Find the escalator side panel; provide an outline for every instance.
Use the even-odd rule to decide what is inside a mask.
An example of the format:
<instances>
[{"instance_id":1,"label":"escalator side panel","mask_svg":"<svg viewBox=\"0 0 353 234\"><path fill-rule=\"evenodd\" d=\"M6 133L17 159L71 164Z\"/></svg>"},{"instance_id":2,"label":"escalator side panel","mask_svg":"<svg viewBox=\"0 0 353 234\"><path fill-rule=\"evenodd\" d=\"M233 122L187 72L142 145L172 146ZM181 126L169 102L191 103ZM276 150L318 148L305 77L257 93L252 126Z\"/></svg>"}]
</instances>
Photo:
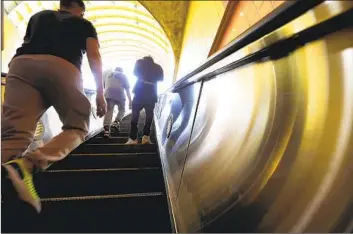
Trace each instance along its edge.
<instances>
[{"instance_id":1,"label":"escalator side panel","mask_svg":"<svg viewBox=\"0 0 353 234\"><path fill-rule=\"evenodd\" d=\"M161 96L155 110L156 128L158 135L161 160L164 167L170 202L173 203L177 198L177 193L180 183L181 177L185 162L193 124L196 110L202 84L198 83L174 93L169 92ZM177 207L171 206L173 207L172 216L176 217Z\"/></svg>"},{"instance_id":2,"label":"escalator side panel","mask_svg":"<svg viewBox=\"0 0 353 234\"><path fill-rule=\"evenodd\" d=\"M223 72L220 68L234 61L267 47L280 39L285 38L352 8L352 2L329 1L324 3L276 31L255 42L191 78L193 85L203 82L185 162L177 195L173 201L172 208L178 211L174 220L177 232L342 232L346 230L341 219L350 220L346 207L351 204L353 197L353 188L348 181L353 175L353 104L353 79L351 70L353 62L353 28L347 28L301 45L274 59L255 60L250 64L235 66L232 71L228 66ZM155 115L156 126L165 126L171 109L162 109L162 118L158 118L158 108ZM170 152L162 157L171 165L177 158L186 156L177 152L173 156ZM173 181L175 174L164 171L169 181ZM158 142L164 142L161 136L162 128L158 128ZM161 144L160 151L165 153L165 145ZM159 105L166 106L162 99ZM208 73L213 75L203 79Z\"/></svg>"},{"instance_id":3,"label":"escalator side panel","mask_svg":"<svg viewBox=\"0 0 353 234\"><path fill-rule=\"evenodd\" d=\"M249 185L252 173L257 173L266 160L263 158L259 159L258 154L261 149L261 143L267 140L270 128L273 123L273 116L275 97L275 83L274 74L270 63L249 66L239 70L228 72L217 78L204 83L188 153L178 198L178 202L182 210L195 208L194 212L190 212L187 214L203 214L194 224L194 218L188 216L187 220L193 221L189 225L194 230L198 230L212 218L211 213L224 206L227 200L238 199L235 195L244 191Z\"/></svg>"}]
</instances>

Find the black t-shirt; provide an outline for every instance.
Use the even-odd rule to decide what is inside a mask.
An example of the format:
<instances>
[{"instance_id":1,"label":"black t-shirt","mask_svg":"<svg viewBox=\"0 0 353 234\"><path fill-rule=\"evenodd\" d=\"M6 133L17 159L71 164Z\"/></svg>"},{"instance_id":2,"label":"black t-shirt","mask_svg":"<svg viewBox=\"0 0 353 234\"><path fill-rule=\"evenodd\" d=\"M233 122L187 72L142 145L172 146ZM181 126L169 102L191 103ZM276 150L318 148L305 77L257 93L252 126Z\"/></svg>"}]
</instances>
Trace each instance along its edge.
<instances>
[{"instance_id":1,"label":"black t-shirt","mask_svg":"<svg viewBox=\"0 0 353 234\"><path fill-rule=\"evenodd\" d=\"M40 12L39 12L32 16L28 24L26 34L24 38L24 42L20 48L18 48L14 57L27 54L43 54L56 56L65 59L74 65L81 71L82 58L86 51L86 38L91 37L97 39L97 33L91 22L65 11L59 11L45 10Z\"/></svg>"}]
</instances>

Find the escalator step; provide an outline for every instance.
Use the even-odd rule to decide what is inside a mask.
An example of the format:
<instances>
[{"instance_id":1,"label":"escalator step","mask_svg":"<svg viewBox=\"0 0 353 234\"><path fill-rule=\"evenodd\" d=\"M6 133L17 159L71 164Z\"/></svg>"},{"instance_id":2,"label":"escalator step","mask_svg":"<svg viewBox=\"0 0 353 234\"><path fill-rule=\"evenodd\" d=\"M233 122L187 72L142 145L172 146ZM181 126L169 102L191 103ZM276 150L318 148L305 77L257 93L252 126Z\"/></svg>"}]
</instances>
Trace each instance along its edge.
<instances>
[{"instance_id":1,"label":"escalator step","mask_svg":"<svg viewBox=\"0 0 353 234\"><path fill-rule=\"evenodd\" d=\"M3 174L2 178L2 191L6 191L2 204L2 221L2 232L63 232L81 232L85 233L108 232L144 233L171 232L167 199L165 195L165 187L157 144L145 145L125 145L129 135L131 115L121 122L121 132L112 132L112 138L102 138L103 132L101 132L78 147L65 159L52 165L47 171L33 175L35 185L42 202L42 213L38 215L29 205L19 200L13 186ZM140 140L145 118L143 111L138 126L140 131L138 135ZM155 142L154 128L151 133L151 140Z\"/></svg>"},{"instance_id":2,"label":"escalator step","mask_svg":"<svg viewBox=\"0 0 353 234\"><path fill-rule=\"evenodd\" d=\"M119 143L123 144L127 142L128 141L128 137L115 137L105 138L101 136L97 137L95 137L85 142L85 144L93 144L110 143Z\"/></svg>"},{"instance_id":3,"label":"escalator step","mask_svg":"<svg viewBox=\"0 0 353 234\"><path fill-rule=\"evenodd\" d=\"M162 173L160 170L152 169L147 170L125 171L80 171L58 172L49 172L39 173L34 176L34 182L38 193L41 198L70 197L68 196L82 196L103 195L120 194L146 192L157 192L164 191L164 183Z\"/></svg>"},{"instance_id":4,"label":"escalator step","mask_svg":"<svg viewBox=\"0 0 353 234\"><path fill-rule=\"evenodd\" d=\"M160 167L160 161L158 153L147 153L145 154L105 154L99 155L69 155L68 157L61 161L52 165L48 170L54 170L77 169L90 169L113 168L126 168L130 167L134 168L145 167Z\"/></svg>"},{"instance_id":5,"label":"escalator step","mask_svg":"<svg viewBox=\"0 0 353 234\"><path fill-rule=\"evenodd\" d=\"M157 194L148 196L134 196L122 198L94 199L85 198L75 200L53 201L42 201L42 213L39 215L26 216L26 219L19 219L20 214L25 212L26 208L20 208L10 210L6 210L7 215L2 215L2 232L40 232L71 233L75 232L86 233L109 232L127 232L132 233L141 232L146 233L167 232L171 232L168 209L165 197Z\"/></svg>"},{"instance_id":6,"label":"escalator step","mask_svg":"<svg viewBox=\"0 0 353 234\"><path fill-rule=\"evenodd\" d=\"M90 139L85 142L85 144L103 144L116 143L125 144L128 140L128 136L117 136L113 134L110 136L112 137L106 138L102 136L98 136ZM154 135L151 135L150 138L152 142L152 143L156 143L156 139ZM141 142L141 137L138 137L138 140L140 144Z\"/></svg>"},{"instance_id":7,"label":"escalator step","mask_svg":"<svg viewBox=\"0 0 353 234\"><path fill-rule=\"evenodd\" d=\"M114 132L110 134L112 135L110 136L117 137L127 137L128 139L129 135L129 131L121 131L117 133ZM103 130L101 133L97 134L98 137L102 137L104 135Z\"/></svg>"},{"instance_id":8,"label":"escalator step","mask_svg":"<svg viewBox=\"0 0 353 234\"><path fill-rule=\"evenodd\" d=\"M93 153L124 153L145 152L156 152L157 150L157 145L155 144L148 144L144 145L140 144L136 145L127 145L119 143L101 144L87 144L87 143L80 146L72 152L72 154Z\"/></svg>"},{"instance_id":9,"label":"escalator step","mask_svg":"<svg viewBox=\"0 0 353 234\"><path fill-rule=\"evenodd\" d=\"M113 137L124 137L128 138L129 136L129 131L124 131L116 132L114 131L110 133L110 136ZM138 133L138 136L141 138L143 134L142 135L142 130L143 128L141 127ZM99 137L103 137L104 134L103 131L96 135ZM151 137L153 137L154 131L151 131Z\"/></svg>"}]
</instances>

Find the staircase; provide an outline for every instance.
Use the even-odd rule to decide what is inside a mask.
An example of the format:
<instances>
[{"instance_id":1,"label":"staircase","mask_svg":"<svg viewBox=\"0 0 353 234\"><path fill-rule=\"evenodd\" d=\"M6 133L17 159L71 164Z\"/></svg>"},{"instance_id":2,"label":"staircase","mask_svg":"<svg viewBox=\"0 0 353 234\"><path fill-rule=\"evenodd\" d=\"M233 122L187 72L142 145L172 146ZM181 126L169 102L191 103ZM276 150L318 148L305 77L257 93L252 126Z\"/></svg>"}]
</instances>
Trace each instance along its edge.
<instances>
[{"instance_id":1,"label":"staircase","mask_svg":"<svg viewBox=\"0 0 353 234\"><path fill-rule=\"evenodd\" d=\"M39 195L42 199L42 213L38 215L25 203L18 200L11 184L3 178L2 189L2 232L44 232L48 233L59 232L79 232L83 233L102 232L124 232L128 233L135 232L153 233L160 232L171 232L171 227L163 177L160 160L156 144L148 145L134 145L130 146L124 145L128 138L130 117L126 117L122 122L120 133L113 133L110 139L103 138L101 133L85 142L71 153L67 158L53 165L45 172L35 174L34 181ZM140 118L139 129L142 129L144 118ZM153 136L151 141L156 142Z\"/></svg>"}]
</instances>

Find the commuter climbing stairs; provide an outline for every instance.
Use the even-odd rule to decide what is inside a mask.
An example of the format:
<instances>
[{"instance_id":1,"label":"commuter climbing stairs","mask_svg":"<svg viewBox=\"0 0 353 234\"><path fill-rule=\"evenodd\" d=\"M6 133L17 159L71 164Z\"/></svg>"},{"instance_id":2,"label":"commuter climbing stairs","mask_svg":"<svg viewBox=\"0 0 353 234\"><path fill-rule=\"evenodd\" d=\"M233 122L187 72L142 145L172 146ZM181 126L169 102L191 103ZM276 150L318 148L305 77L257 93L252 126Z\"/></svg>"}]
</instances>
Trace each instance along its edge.
<instances>
[{"instance_id":1,"label":"commuter climbing stairs","mask_svg":"<svg viewBox=\"0 0 353 234\"><path fill-rule=\"evenodd\" d=\"M123 145L128 139L130 116L122 121L120 133L113 133L110 139L103 138L101 133L88 140L76 149L65 159L55 164L45 172L34 174L35 185L42 200L42 212L38 216L34 210L25 203L19 201L11 184L6 179L6 183L2 183L2 232L79 232L83 233L102 232L142 232L146 233L165 232L171 232L171 228L164 183L160 160L156 144L144 145ZM144 120L140 117L139 130ZM153 136L151 141L155 142Z\"/></svg>"}]
</instances>

